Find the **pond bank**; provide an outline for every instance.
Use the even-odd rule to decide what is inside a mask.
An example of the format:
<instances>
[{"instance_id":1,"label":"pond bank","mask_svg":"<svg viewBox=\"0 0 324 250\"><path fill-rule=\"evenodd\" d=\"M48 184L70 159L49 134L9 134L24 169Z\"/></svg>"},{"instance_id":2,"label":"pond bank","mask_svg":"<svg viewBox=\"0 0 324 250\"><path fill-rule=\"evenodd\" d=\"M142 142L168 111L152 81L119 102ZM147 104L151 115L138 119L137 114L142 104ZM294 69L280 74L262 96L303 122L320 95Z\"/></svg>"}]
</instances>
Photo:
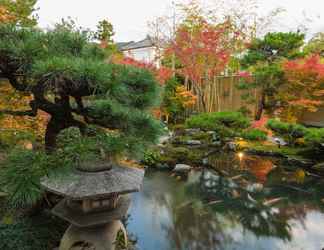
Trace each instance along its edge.
<instances>
[{"instance_id":1,"label":"pond bank","mask_svg":"<svg viewBox=\"0 0 324 250\"><path fill-rule=\"evenodd\" d=\"M305 148L299 147L280 146L270 141L258 142L260 141L250 141L239 138L220 138L215 131L203 131L199 129L177 129L168 136L163 137L159 145L146 152L143 163L148 167L161 170L173 170L177 164L186 164L196 168L207 167L212 167L208 162L208 158L212 155L222 154L223 152L236 153L239 158L247 155L254 156L259 156L276 158L284 164L296 169L302 168L315 174L322 175L324 171L321 166L322 160L314 159ZM321 168L319 171L319 165Z\"/></svg>"}]
</instances>

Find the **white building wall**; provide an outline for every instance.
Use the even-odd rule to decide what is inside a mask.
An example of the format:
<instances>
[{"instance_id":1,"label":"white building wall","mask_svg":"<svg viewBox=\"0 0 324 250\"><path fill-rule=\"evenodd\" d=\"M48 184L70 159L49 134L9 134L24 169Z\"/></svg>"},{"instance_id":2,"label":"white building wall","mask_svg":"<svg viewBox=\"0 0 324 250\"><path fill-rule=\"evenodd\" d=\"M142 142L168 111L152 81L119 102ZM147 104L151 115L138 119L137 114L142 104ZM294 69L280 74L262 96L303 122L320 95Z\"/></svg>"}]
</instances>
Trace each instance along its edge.
<instances>
[{"instance_id":1,"label":"white building wall","mask_svg":"<svg viewBox=\"0 0 324 250\"><path fill-rule=\"evenodd\" d=\"M151 63L155 65L156 67L160 67L160 62L157 58L157 49L154 47L146 47L148 48L143 48L128 50L123 52L125 56L130 57L138 61L142 61L147 63Z\"/></svg>"}]
</instances>

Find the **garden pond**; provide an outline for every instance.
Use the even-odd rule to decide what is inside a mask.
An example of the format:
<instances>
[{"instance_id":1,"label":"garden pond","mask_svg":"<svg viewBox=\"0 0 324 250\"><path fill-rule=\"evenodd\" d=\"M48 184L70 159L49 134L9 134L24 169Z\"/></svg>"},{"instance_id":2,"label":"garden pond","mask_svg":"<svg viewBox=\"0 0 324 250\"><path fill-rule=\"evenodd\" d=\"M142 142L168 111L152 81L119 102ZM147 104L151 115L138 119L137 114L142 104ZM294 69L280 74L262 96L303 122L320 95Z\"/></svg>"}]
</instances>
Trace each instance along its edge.
<instances>
[{"instance_id":1,"label":"garden pond","mask_svg":"<svg viewBox=\"0 0 324 250\"><path fill-rule=\"evenodd\" d=\"M147 171L142 191L133 195L133 202L129 212L127 223L128 232L137 240L136 247L141 250L212 250L217 249L232 250L275 250L279 249L292 250L319 250L324 248L324 180L308 172L288 166L282 166L279 160L263 157L237 155L233 154L214 154L209 160L213 168L207 169L193 170L187 174L178 174L167 172Z\"/></svg>"},{"instance_id":2,"label":"garden pond","mask_svg":"<svg viewBox=\"0 0 324 250\"><path fill-rule=\"evenodd\" d=\"M194 168L188 173L177 173L173 171L160 171L148 168L141 191L132 195L133 200L125 222L130 237L135 244L135 249L142 250L262 250L320 250L324 248L324 178L310 172L285 163L276 158L272 158L231 153L214 153L208 157L208 167ZM68 224L54 216L50 216L50 212L48 208L42 215L37 213L32 217L21 220L11 219L3 215L0 224L0 249L15 250L51 250L58 246L60 240Z\"/></svg>"}]
</instances>

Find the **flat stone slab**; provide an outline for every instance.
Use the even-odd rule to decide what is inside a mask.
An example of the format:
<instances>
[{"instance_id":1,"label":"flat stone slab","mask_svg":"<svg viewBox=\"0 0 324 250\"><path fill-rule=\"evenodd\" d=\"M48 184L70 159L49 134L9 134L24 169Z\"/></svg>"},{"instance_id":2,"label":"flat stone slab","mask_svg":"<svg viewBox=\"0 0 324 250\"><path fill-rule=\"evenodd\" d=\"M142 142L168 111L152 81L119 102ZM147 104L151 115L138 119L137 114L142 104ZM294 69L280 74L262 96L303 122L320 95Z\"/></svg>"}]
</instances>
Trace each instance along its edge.
<instances>
[{"instance_id":1,"label":"flat stone slab","mask_svg":"<svg viewBox=\"0 0 324 250\"><path fill-rule=\"evenodd\" d=\"M82 211L77 211L73 210L66 205L66 199L63 199L58 205L53 208L52 213L60 218L69 222L73 225L84 228L85 227L91 227L100 225L104 225L110 222L117 220L121 220L126 214L130 205L131 199L127 196L121 196L118 202L117 206L114 210L108 211L88 213L87 214L80 212Z\"/></svg>"},{"instance_id":2,"label":"flat stone slab","mask_svg":"<svg viewBox=\"0 0 324 250\"><path fill-rule=\"evenodd\" d=\"M104 198L111 194L125 194L133 192L137 192L140 190L144 176L144 170L140 169L118 166L114 166L111 170L99 172L84 172L75 170L66 176L61 176L42 179L41 184L45 189L56 194L64 196L74 200L81 200L89 198Z\"/></svg>"}]
</instances>

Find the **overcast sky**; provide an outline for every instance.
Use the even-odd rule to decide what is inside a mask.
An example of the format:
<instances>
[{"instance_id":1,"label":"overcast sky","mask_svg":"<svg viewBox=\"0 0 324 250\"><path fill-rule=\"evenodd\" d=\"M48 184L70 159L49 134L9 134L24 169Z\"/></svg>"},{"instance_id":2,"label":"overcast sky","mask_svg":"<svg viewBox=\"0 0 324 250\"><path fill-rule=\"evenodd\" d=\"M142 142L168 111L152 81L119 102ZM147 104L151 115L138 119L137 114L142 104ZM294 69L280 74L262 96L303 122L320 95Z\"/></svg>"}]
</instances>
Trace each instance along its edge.
<instances>
[{"instance_id":1,"label":"overcast sky","mask_svg":"<svg viewBox=\"0 0 324 250\"><path fill-rule=\"evenodd\" d=\"M52 27L54 23L59 22L61 19L69 16L76 20L80 26L94 30L98 21L107 18L113 23L116 34L115 41L121 41L138 40L144 38L147 33L147 22L157 16L163 15L168 12L168 7L169 9L173 0L38 0L38 5L39 9L38 13L40 26L44 28ZM305 23L310 28L309 35L316 32L324 31L324 0L259 0L260 4L260 11L266 12L276 7L284 7L287 11L282 28L285 29L294 29L298 24ZM313 20L311 23L305 22L304 12L307 17Z\"/></svg>"}]
</instances>

